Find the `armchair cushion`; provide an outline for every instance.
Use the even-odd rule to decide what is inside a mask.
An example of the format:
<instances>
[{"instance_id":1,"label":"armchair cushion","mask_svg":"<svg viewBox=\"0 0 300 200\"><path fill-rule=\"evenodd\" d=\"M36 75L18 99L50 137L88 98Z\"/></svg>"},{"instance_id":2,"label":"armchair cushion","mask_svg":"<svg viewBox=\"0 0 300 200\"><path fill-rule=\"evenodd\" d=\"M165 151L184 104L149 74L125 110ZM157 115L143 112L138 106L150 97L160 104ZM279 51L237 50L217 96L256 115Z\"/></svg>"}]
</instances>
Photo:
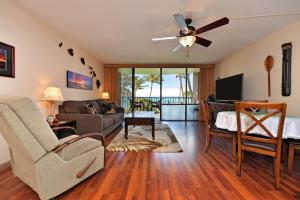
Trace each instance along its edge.
<instances>
[{"instance_id":1,"label":"armchair cushion","mask_svg":"<svg viewBox=\"0 0 300 200\"><path fill-rule=\"evenodd\" d=\"M72 160L72 159L82 155L97 148L102 146L102 142L91 138L83 138L83 139L76 141L76 142L69 145L62 150L58 152L59 157L64 160L67 161ZM79 136L74 135L70 135L72 136L69 136L60 140L59 139L60 144L61 144L73 138L77 137Z\"/></svg>"},{"instance_id":2,"label":"armchair cushion","mask_svg":"<svg viewBox=\"0 0 300 200\"><path fill-rule=\"evenodd\" d=\"M31 99L24 97L1 97L1 101L0 103L6 104L14 113L17 117L32 134L38 141L47 151L51 151L54 148L59 144L59 142L57 138L44 118L41 114L39 109Z\"/></svg>"},{"instance_id":3,"label":"armchair cushion","mask_svg":"<svg viewBox=\"0 0 300 200\"><path fill-rule=\"evenodd\" d=\"M0 103L0 130L7 143L10 144L10 148L12 148L16 150L17 151L25 153L29 156L31 160L36 161L38 160L48 152L44 149L44 148L24 125L18 118L14 112L6 105Z\"/></svg>"}]
</instances>

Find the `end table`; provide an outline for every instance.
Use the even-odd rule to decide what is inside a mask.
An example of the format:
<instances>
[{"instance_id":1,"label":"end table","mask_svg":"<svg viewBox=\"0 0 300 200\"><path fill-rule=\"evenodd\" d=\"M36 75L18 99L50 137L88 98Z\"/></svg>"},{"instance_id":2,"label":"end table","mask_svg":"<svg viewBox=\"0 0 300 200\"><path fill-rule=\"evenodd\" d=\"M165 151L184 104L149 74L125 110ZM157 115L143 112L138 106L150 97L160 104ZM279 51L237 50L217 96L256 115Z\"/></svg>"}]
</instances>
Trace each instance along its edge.
<instances>
[{"instance_id":1,"label":"end table","mask_svg":"<svg viewBox=\"0 0 300 200\"><path fill-rule=\"evenodd\" d=\"M68 121L61 121L54 123L49 123L49 125L58 138L59 139L66 137L70 135L75 134L77 133L76 128L76 122L75 120L72 120Z\"/></svg>"}]
</instances>

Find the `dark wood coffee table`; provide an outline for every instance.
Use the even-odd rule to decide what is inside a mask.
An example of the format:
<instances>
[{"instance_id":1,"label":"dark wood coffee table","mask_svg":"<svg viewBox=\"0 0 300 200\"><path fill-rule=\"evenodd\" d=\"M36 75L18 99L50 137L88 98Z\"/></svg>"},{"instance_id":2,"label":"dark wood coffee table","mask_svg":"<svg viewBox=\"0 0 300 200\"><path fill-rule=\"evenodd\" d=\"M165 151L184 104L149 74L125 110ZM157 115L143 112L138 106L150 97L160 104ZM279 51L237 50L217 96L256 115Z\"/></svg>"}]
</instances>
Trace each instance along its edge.
<instances>
[{"instance_id":1,"label":"dark wood coffee table","mask_svg":"<svg viewBox=\"0 0 300 200\"><path fill-rule=\"evenodd\" d=\"M154 141L155 139L155 121L154 117L125 117L125 139L128 139L128 125L134 125L132 126L141 125L146 125L152 126L152 137Z\"/></svg>"}]
</instances>

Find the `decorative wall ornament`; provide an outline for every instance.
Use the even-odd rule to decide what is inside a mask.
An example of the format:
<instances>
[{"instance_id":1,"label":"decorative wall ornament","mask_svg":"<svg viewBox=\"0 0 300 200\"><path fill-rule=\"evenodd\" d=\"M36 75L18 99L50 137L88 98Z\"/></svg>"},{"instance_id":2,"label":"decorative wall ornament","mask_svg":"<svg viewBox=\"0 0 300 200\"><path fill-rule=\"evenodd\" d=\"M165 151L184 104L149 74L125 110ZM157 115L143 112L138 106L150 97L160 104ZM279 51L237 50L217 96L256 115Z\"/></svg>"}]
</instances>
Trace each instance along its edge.
<instances>
[{"instance_id":1,"label":"decorative wall ornament","mask_svg":"<svg viewBox=\"0 0 300 200\"><path fill-rule=\"evenodd\" d=\"M93 67L89 66L88 67L90 71L90 75L91 73L92 78L96 77L96 73L93 69Z\"/></svg>"},{"instance_id":2,"label":"decorative wall ornament","mask_svg":"<svg viewBox=\"0 0 300 200\"><path fill-rule=\"evenodd\" d=\"M90 74L92 79L97 76L97 75L92 66L88 66L89 71L90 69ZM74 50L71 48L70 48L66 51L68 51L69 55L74 56ZM86 64L85 59L84 57L81 57L80 60L83 65L84 65ZM63 46L63 42L60 42L58 46L61 48ZM100 84L101 86L101 83Z\"/></svg>"},{"instance_id":3,"label":"decorative wall ornament","mask_svg":"<svg viewBox=\"0 0 300 200\"><path fill-rule=\"evenodd\" d=\"M100 79L99 81L97 78L96 83L98 89L99 89L101 85Z\"/></svg>"},{"instance_id":4,"label":"decorative wall ornament","mask_svg":"<svg viewBox=\"0 0 300 200\"><path fill-rule=\"evenodd\" d=\"M94 71L90 71L90 73L92 77L92 78L96 77L96 72Z\"/></svg>"},{"instance_id":5,"label":"decorative wall ornament","mask_svg":"<svg viewBox=\"0 0 300 200\"><path fill-rule=\"evenodd\" d=\"M0 42L0 76L15 78L15 49L13 46Z\"/></svg>"},{"instance_id":6,"label":"decorative wall ornament","mask_svg":"<svg viewBox=\"0 0 300 200\"><path fill-rule=\"evenodd\" d=\"M292 43L286 43L281 45L282 49L282 87L282 96L290 96L291 94L291 75L292 51Z\"/></svg>"},{"instance_id":7,"label":"decorative wall ornament","mask_svg":"<svg viewBox=\"0 0 300 200\"><path fill-rule=\"evenodd\" d=\"M84 65L85 65L85 60L82 56L82 58L80 58L81 63Z\"/></svg>"},{"instance_id":8,"label":"decorative wall ornament","mask_svg":"<svg viewBox=\"0 0 300 200\"><path fill-rule=\"evenodd\" d=\"M74 56L74 52L72 48L70 48L69 47L68 52L71 56Z\"/></svg>"},{"instance_id":9,"label":"decorative wall ornament","mask_svg":"<svg viewBox=\"0 0 300 200\"><path fill-rule=\"evenodd\" d=\"M271 97L271 81L270 72L273 66L273 64L274 60L272 56L271 57L270 55L266 57L265 61L264 65L265 63L265 67L268 73L268 96Z\"/></svg>"}]
</instances>

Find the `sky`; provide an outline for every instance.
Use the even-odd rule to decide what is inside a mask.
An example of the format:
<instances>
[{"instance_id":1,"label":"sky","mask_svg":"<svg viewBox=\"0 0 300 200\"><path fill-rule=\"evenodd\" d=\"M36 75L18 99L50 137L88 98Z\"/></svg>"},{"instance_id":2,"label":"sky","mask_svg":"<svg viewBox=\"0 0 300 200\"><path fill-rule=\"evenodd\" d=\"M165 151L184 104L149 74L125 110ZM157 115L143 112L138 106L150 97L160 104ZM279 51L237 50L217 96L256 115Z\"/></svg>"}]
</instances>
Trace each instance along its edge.
<instances>
[{"instance_id":1,"label":"sky","mask_svg":"<svg viewBox=\"0 0 300 200\"><path fill-rule=\"evenodd\" d=\"M165 97L179 97L180 89L180 82L178 77L177 79L175 74L166 74L168 75L163 75L163 84L162 82L163 91L162 96ZM150 95L150 83L147 82L145 85L148 86L141 90L138 90L136 94L137 97L149 97ZM159 97L160 95L160 88L159 84L154 84L153 86L152 93L152 97ZM185 79L183 79L183 86L185 90ZM191 85L193 81L193 77L191 76L190 76L191 83ZM141 77L142 75L136 74L136 75Z\"/></svg>"}]
</instances>

